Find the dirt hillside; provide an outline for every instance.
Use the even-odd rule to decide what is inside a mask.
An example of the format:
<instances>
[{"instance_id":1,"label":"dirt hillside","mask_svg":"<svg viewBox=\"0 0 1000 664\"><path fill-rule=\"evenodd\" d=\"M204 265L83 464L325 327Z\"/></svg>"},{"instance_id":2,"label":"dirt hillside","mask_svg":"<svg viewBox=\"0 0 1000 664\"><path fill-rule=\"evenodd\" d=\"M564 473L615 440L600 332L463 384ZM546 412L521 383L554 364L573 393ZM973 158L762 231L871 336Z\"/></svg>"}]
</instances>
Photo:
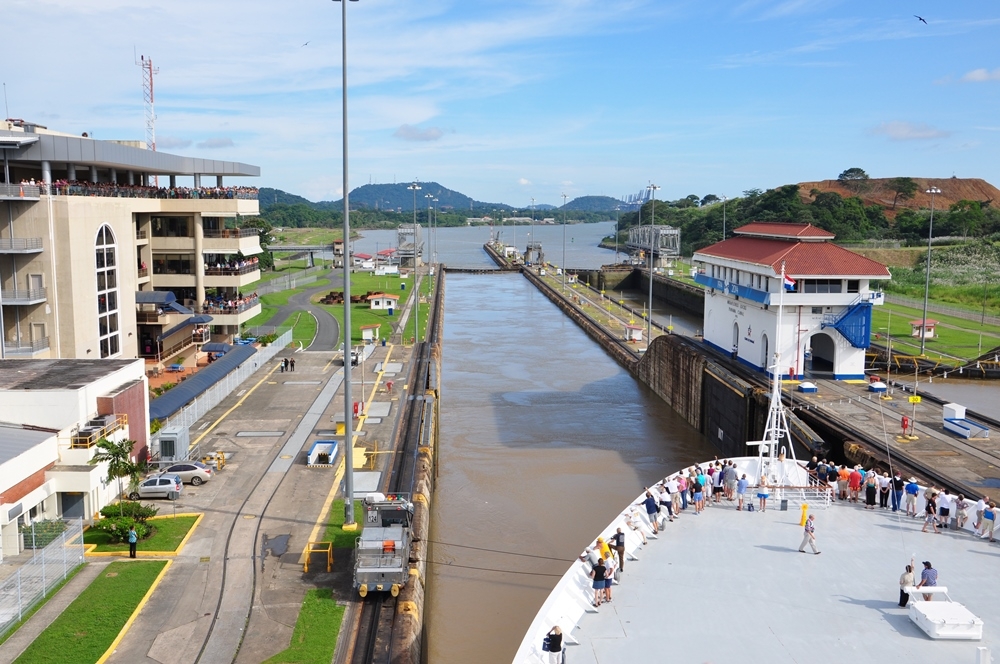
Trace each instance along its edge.
<instances>
[{"instance_id":1,"label":"dirt hillside","mask_svg":"<svg viewBox=\"0 0 1000 664\"><path fill-rule=\"evenodd\" d=\"M919 189L912 199L897 201L896 211L891 210L894 194L887 185L891 178L867 180L865 189L859 193L847 187L837 180L829 180L799 183L799 192L804 202L809 203L814 200L813 190L824 192L835 192L845 197L859 195L866 206L876 204L883 206L886 210L886 215L891 218L901 209L918 209L930 207L930 195L923 192L932 187L937 187L942 193L934 197L935 209L946 209L955 202L964 199L978 201L982 203L989 201L996 205L1000 205L1000 189L982 179L974 178L913 178Z\"/></svg>"}]
</instances>

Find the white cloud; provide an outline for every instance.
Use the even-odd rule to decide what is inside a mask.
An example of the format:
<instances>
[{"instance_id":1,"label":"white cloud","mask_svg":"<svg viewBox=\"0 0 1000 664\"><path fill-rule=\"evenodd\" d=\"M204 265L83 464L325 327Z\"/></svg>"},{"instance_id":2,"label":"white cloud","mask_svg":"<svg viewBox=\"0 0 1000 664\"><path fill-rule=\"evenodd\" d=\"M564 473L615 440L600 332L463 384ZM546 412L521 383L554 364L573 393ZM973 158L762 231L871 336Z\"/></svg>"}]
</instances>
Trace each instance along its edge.
<instances>
[{"instance_id":1,"label":"white cloud","mask_svg":"<svg viewBox=\"0 0 1000 664\"><path fill-rule=\"evenodd\" d=\"M192 144L191 140L168 136L162 136L157 139L156 144L157 148L166 150L181 149L187 148Z\"/></svg>"},{"instance_id":2,"label":"white cloud","mask_svg":"<svg viewBox=\"0 0 1000 664\"><path fill-rule=\"evenodd\" d=\"M885 135L890 139L896 141L919 140L926 140L947 137L951 132L938 129L923 123L912 123L901 121L890 121L879 125L872 130L872 134Z\"/></svg>"},{"instance_id":3,"label":"white cloud","mask_svg":"<svg viewBox=\"0 0 1000 664\"><path fill-rule=\"evenodd\" d=\"M532 184L531 181L526 178L522 177L518 179L518 184L522 186L528 186Z\"/></svg>"},{"instance_id":4,"label":"white cloud","mask_svg":"<svg viewBox=\"0 0 1000 664\"><path fill-rule=\"evenodd\" d=\"M430 127L423 129L407 124L402 124L393 134L394 137L409 141L435 141L440 139L444 133L440 128L434 127Z\"/></svg>"},{"instance_id":5,"label":"white cloud","mask_svg":"<svg viewBox=\"0 0 1000 664\"><path fill-rule=\"evenodd\" d=\"M1000 81L1000 67L991 71L984 68L980 68L971 71L962 76L961 80L964 82L979 82Z\"/></svg>"},{"instance_id":6,"label":"white cloud","mask_svg":"<svg viewBox=\"0 0 1000 664\"><path fill-rule=\"evenodd\" d=\"M204 149L215 149L233 147L235 145L232 139L227 137L217 137L215 138L210 138L204 141L198 143L196 147Z\"/></svg>"}]
</instances>

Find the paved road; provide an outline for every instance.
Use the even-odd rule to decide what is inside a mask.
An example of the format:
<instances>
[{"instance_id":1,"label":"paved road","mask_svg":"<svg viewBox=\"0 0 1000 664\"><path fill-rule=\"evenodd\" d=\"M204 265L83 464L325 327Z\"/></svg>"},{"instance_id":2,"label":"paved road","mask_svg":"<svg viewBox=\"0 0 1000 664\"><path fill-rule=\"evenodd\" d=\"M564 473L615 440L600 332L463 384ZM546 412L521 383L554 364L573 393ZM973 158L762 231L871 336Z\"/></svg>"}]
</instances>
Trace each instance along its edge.
<instances>
[{"instance_id":1,"label":"paved road","mask_svg":"<svg viewBox=\"0 0 1000 664\"><path fill-rule=\"evenodd\" d=\"M308 349L318 351L335 350L339 344L340 328L337 319L319 305L312 304L310 300L314 295L342 288L343 280L342 276L335 276L331 273L328 277L328 284L311 288L291 296L287 304L279 308L269 321L264 324L271 325L281 324L296 312L306 311L313 315L317 322L317 334Z\"/></svg>"}]
</instances>

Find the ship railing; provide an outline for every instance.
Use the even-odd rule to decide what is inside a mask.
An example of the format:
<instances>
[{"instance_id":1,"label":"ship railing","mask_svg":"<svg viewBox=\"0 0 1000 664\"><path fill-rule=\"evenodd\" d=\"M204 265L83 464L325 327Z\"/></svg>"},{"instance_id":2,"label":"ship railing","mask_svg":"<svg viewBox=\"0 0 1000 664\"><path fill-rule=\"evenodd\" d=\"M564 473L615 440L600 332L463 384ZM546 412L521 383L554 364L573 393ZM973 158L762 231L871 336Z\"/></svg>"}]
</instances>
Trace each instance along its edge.
<instances>
[{"instance_id":1,"label":"ship railing","mask_svg":"<svg viewBox=\"0 0 1000 664\"><path fill-rule=\"evenodd\" d=\"M787 500L789 504L801 505L806 504L814 508L826 509L832 504L833 496L833 488L828 486L812 485L808 486L782 486L774 487L773 497L780 505L780 501Z\"/></svg>"}]
</instances>

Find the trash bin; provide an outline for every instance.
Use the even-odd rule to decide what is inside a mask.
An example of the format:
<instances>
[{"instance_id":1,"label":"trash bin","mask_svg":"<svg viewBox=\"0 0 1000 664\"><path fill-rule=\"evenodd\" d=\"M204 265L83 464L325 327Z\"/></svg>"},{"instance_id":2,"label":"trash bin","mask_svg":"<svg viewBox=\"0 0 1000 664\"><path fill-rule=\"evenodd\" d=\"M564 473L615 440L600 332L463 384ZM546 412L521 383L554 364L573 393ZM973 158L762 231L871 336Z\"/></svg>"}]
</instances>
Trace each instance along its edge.
<instances>
[{"instance_id":1,"label":"trash bin","mask_svg":"<svg viewBox=\"0 0 1000 664\"><path fill-rule=\"evenodd\" d=\"M787 511L788 509L788 501L787 499L783 499L780 501L780 505L779 510L782 511Z\"/></svg>"},{"instance_id":2,"label":"trash bin","mask_svg":"<svg viewBox=\"0 0 1000 664\"><path fill-rule=\"evenodd\" d=\"M386 345L386 341L383 337L383 339L381 339L381 343L382 347L385 347Z\"/></svg>"}]
</instances>

